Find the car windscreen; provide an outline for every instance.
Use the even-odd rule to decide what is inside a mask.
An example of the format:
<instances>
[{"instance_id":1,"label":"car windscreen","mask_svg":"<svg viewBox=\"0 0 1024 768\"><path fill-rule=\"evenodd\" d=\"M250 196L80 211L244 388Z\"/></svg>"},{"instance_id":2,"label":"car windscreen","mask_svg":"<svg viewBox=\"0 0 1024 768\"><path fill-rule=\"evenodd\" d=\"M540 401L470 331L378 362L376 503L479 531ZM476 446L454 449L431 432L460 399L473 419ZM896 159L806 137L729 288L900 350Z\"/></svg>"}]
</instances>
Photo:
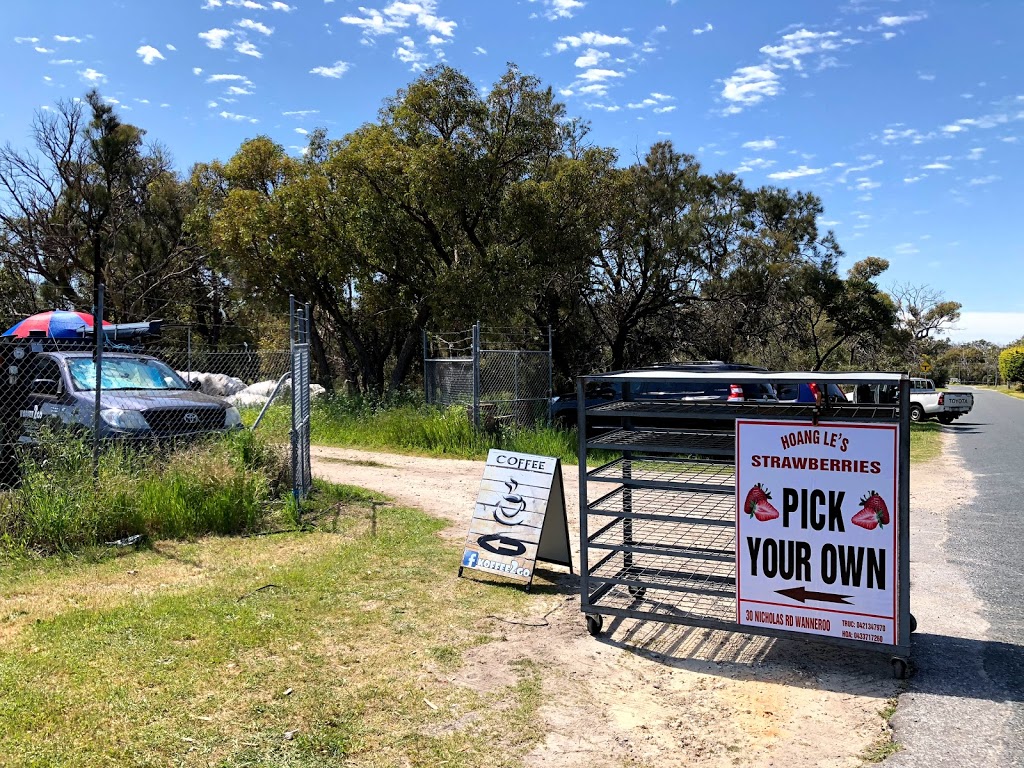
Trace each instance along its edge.
<instances>
[{"instance_id":1,"label":"car windscreen","mask_svg":"<svg viewBox=\"0 0 1024 768\"><path fill-rule=\"evenodd\" d=\"M176 390L189 388L182 378L163 362L154 359L140 358L106 357L103 361L100 387L104 390ZM96 364L92 358L69 358L68 367L76 391L94 391L96 387Z\"/></svg>"},{"instance_id":2,"label":"car windscreen","mask_svg":"<svg viewBox=\"0 0 1024 768\"><path fill-rule=\"evenodd\" d=\"M636 396L641 399L708 399L725 400L729 398L731 389L730 383L691 381L665 381L663 382L644 382L639 385ZM774 391L769 384L745 383L742 386L745 397L749 399L765 398L770 399L775 397Z\"/></svg>"}]
</instances>

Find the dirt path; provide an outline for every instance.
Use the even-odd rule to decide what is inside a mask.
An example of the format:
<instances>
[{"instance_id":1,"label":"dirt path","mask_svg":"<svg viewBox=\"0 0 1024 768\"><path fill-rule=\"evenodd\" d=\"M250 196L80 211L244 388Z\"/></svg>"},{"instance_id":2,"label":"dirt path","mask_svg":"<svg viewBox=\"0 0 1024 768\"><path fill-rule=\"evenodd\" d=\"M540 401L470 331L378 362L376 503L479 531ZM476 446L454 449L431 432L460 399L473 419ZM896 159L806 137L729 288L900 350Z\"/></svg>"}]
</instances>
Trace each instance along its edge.
<instances>
[{"instance_id":1,"label":"dirt path","mask_svg":"<svg viewBox=\"0 0 1024 768\"><path fill-rule=\"evenodd\" d=\"M537 594L535 615L519 619L539 626L497 624L505 641L475 648L454 681L476 687L508 684L511 663L524 659L536 661L545 671L547 738L530 757L529 765L544 768L623 766L859 766L865 750L887 737L887 726L878 714L899 691L885 656L820 645L629 620L615 621L599 640L588 636L580 613L576 579L560 576L555 594ZM483 462L435 459L316 447L313 456L315 473L327 479L378 490L403 505L415 507L454 523L442 535L461 542L481 479ZM574 562L578 562L578 484L575 466L564 470ZM938 465L915 467L915 480L932 490L941 477Z\"/></svg>"}]
</instances>

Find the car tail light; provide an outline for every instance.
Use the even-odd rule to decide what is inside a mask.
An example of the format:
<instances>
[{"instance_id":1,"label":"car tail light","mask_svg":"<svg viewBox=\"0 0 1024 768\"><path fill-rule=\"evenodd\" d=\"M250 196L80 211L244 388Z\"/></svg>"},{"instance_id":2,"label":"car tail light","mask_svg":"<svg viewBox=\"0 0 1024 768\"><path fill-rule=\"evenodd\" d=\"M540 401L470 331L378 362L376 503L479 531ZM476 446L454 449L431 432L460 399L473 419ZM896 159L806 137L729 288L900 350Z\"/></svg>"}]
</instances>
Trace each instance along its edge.
<instances>
[{"instance_id":1,"label":"car tail light","mask_svg":"<svg viewBox=\"0 0 1024 768\"><path fill-rule=\"evenodd\" d=\"M816 403L821 403L821 393L817 383L811 382L808 386L813 397Z\"/></svg>"},{"instance_id":2,"label":"car tail light","mask_svg":"<svg viewBox=\"0 0 1024 768\"><path fill-rule=\"evenodd\" d=\"M728 401L731 402L744 401L744 393L742 385L738 384L729 384L729 392Z\"/></svg>"},{"instance_id":3,"label":"car tail light","mask_svg":"<svg viewBox=\"0 0 1024 768\"><path fill-rule=\"evenodd\" d=\"M944 393L940 393L938 399L938 405L944 405Z\"/></svg>"}]
</instances>

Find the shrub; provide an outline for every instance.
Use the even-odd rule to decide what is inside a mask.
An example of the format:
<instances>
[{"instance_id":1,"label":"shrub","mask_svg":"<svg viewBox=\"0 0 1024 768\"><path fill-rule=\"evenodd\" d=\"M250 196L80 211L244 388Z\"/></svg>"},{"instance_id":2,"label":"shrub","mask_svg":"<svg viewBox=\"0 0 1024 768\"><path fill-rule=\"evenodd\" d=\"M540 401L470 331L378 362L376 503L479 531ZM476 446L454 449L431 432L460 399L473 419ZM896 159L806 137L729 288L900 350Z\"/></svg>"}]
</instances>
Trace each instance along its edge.
<instances>
[{"instance_id":1,"label":"shrub","mask_svg":"<svg viewBox=\"0 0 1024 768\"><path fill-rule=\"evenodd\" d=\"M1007 383L1012 382L1024 382L1024 346L1010 347L1002 351L999 356L999 371L1001 376Z\"/></svg>"}]
</instances>

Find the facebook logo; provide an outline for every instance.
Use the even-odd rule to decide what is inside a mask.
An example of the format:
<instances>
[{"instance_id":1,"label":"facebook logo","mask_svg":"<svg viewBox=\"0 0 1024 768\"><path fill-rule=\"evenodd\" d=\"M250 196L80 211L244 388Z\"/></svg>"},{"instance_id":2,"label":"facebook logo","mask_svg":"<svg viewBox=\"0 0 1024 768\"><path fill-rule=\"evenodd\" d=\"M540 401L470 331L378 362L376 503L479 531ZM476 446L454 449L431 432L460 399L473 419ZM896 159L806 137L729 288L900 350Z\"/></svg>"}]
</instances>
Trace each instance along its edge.
<instances>
[{"instance_id":1,"label":"facebook logo","mask_svg":"<svg viewBox=\"0 0 1024 768\"><path fill-rule=\"evenodd\" d=\"M476 567L478 560L478 553L471 550L465 550L462 562L462 566L472 568Z\"/></svg>"}]
</instances>

